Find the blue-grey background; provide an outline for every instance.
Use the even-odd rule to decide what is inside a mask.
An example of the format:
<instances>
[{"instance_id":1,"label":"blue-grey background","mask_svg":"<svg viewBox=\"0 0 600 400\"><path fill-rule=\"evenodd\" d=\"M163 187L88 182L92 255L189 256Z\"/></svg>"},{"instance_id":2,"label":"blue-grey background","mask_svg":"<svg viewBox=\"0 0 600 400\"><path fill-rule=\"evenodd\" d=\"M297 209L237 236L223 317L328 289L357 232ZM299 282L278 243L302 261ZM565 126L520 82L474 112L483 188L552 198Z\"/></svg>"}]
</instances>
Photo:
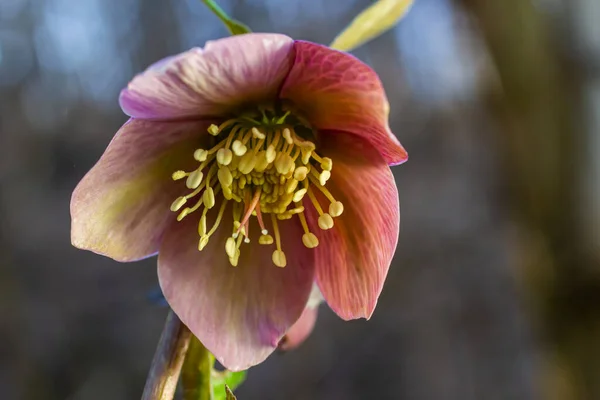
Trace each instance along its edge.
<instances>
[{"instance_id":1,"label":"blue-grey background","mask_svg":"<svg viewBox=\"0 0 600 400\"><path fill-rule=\"evenodd\" d=\"M600 399L600 326L599 243L600 147L600 4L595 0L419 0L400 26L353 53L379 72L391 101L391 126L410 154L410 162L395 168L402 212L400 243L377 309L371 321L343 322L323 305L314 334L296 352L274 356L250 371L248 380L237 392L239 399L342 400L367 399L449 400L512 399ZM197 0L0 0L0 399L137 400L167 312L147 297L157 284L155 259L124 265L70 246L69 200L72 189L101 154L114 133L125 120L116 98L129 79L154 61L228 34ZM220 0L221 6L257 31L272 31L327 44L370 0Z\"/></svg>"}]
</instances>

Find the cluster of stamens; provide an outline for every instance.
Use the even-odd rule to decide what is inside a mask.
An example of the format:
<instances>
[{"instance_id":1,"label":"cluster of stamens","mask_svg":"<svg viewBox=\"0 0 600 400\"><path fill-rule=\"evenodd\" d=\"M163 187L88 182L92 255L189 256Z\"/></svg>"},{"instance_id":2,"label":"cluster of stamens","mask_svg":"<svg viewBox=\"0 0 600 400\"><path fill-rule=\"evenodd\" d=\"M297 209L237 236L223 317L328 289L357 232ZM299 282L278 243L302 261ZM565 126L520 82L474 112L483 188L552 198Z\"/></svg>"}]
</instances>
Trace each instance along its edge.
<instances>
[{"instance_id":1,"label":"cluster of stamens","mask_svg":"<svg viewBox=\"0 0 600 400\"><path fill-rule=\"evenodd\" d=\"M211 149L195 149L194 158L201 164L193 172L177 171L171 176L175 181L185 179L186 187L192 191L188 194L177 198L171 205L171 211L178 212L178 222L198 209L201 213L198 226L199 240L198 249L202 251L219 226L230 202L233 215L232 235L224 243L225 251L232 265L237 267L242 243L250 243L250 218L255 217L260 228L259 245L276 245L271 258L277 267L285 267L287 262L282 246L278 222L298 216L304 232L302 242L308 248L315 248L320 244L317 236L309 230L305 215L304 200L306 195L319 215L318 226L323 230L331 229L334 224L333 218L343 214L343 205L324 187L331 175L332 159L321 157L315 152L316 145L307 138L313 132L300 122L290 121L289 112L279 118L263 110L261 121L247 116L228 120L220 125L211 125L207 131L213 136L215 144ZM324 211L315 194L317 190L330 202L328 212ZM207 227L207 213L218 206L218 213L211 227ZM270 214L273 237L267 228L266 214Z\"/></svg>"}]
</instances>

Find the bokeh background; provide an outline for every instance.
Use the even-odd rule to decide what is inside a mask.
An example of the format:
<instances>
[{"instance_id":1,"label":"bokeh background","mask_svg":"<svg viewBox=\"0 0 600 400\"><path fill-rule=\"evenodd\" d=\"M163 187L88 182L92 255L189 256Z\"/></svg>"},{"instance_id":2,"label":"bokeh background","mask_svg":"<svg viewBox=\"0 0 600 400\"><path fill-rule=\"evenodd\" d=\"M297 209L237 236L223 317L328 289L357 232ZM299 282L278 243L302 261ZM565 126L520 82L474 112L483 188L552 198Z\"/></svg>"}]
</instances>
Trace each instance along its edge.
<instances>
[{"instance_id":1,"label":"bokeh background","mask_svg":"<svg viewBox=\"0 0 600 400\"><path fill-rule=\"evenodd\" d=\"M391 103L391 125L411 156L409 162L394 169L401 198L402 218L400 243L377 309L371 321L342 322L323 305L313 336L295 352L274 356L250 371L248 380L237 392L239 399L382 399L433 400L528 399L600 399L600 201L600 57L600 3L596 0L419 0L399 27L354 52L381 75ZM124 265L70 246L69 198L77 182L96 161L118 127L126 120L117 103L118 92L134 74L154 61L227 34L216 18L195 0L0 0L0 398L10 400L138 399L167 311L152 299L157 284L155 259ZM327 44L370 0L220 0L222 7L257 31L272 31Z\"/></svg>"}]
</instances>

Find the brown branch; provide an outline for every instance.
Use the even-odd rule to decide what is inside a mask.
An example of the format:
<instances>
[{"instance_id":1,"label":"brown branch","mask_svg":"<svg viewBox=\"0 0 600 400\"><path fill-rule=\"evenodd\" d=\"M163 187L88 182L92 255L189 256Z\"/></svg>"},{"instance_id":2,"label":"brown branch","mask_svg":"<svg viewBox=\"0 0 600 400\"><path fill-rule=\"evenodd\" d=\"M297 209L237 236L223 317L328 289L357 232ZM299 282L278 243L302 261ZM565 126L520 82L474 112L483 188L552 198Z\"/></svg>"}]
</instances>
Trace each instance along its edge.
<instances>
[{"instance_id":1,"label":"brown branch","mask_svg":"<svg viewBox=\"0 0 600 400\"><path fill-rule=\"evenodd\" d=\"M179 377L186 353L190 342L191 334L189 330L179 319L174 313L170 310L153 359L148 376L142 397L142 400L173 400Z\"/></svg>"}]
</instances>

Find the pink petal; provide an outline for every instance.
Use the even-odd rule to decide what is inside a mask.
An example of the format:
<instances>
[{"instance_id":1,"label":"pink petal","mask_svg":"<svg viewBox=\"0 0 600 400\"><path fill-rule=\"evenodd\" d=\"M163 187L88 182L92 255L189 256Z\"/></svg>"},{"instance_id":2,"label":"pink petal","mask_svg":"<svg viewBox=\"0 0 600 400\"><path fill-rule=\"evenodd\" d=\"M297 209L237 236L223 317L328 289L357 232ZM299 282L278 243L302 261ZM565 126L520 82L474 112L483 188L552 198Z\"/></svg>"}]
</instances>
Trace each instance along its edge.
<instances>
[{"instance_id":1,"label":"pink petal","mask_svg":"<svg viewBox=\"0 0 600 400\"><path fill-rule=\"evenodd\" d=\"M307 306L298 320L285 335L280 342L278 348L283 351L289 351L294 349L301 345L308 337L314 328L317 319L318 311L318 307L309 307Z\"/></svg>"},{"instance_id":2,"label":"pink petal","mask_svg":"<svg viewBox=\"0 0 600 400\"><path fill-rule=\"evenodd\" d=\"M224 116L239 108L276 99L278 91L291 66L293 58L293 40L286 36L277 34L247 34L233 36L206 43L204 49L195 48L179 55L162 60L134 78L120 96L120 104L125 113L135 118L154 119L173 119L203 116Z\"/></svg>"},{"instance_id":3,"label":"pink petal","mask_svg":"<svg viewBox=\"0 0 600 400\"><path fill-rule=\"evenodd\" d=\"M398 194L393 176L386 162L370 144L354 135L339 132L322 136L322 145L318 150L322 155L330 157L333 161L332 175L326 186L336 199L344 204L344 211L342 215L334 219L334 228L324 231L318 229L317 220L318 215L309 201L305 200L305 207L309 212L307 216L313 232L318 236L320 244L316 249L316 274L319 287L328 305L343 319L370 318L374 310L388 271L397 244L400 218ZM321 195L318 199L327 211L328 201Z\"/></svg>"},{"instance_id":4,"label":"pink petal","mask_svg":"<svg viewBox=\"0 0 600 400\"><path fill-rule=\"evenodd\" d=\"M322 45L297 40L294 45L296 56L294 63L280 94L281 98L291 100L296 108L318 129L329 129L349 132L362 137L370 142L379 152L388 164L393 165L405 162L409 156L391 131L388 124L389 106L384 89L375 71L352 55L334 50Z\"/></svg>"},{"instance_id":5,"label":"pink petal","mask_svg":"<svg viewBox=\"0 0 600 400\"><path fill-rule=\"evenodd\" d=\"M227 369L236 371L246 369L261 362L275 350L282 337L299 318L307 301L314 278L314 254L301 244L302 229L296 220L281 221L282 245L287 257L287 266L283 268L276 267L270 259L275 246L259 245L256 240L260 230L257 224L251 225L250 231L254 236L251 244L242 244L238 267L231 266L225 253L225 241L231 234L231 210L229 206L219 228L202 252L198 251L197 218L187 218L168 229L159 253L158 270L160 284L167 301L178 316Z\"/></svg>"},{"instance_id":6,"label":"pink petal","mask_svg":"<svg viewBox=\"0 0 600 400\"><path fill-rule=\"evenodd\" d=\"M197 163L193 158L193 153L207 136L206 131L209 122L155 122L132 119L121 127L96 165L91 169L74 190L71 201L72 230L71 234L73 246L108 256L119 261L133 261L155 253L158 249L163 230L169 221L176 218L170 210L171 204L186 186L171 180L171 174L178 169L190 170Z\"/></svg>"}]
</instances>

